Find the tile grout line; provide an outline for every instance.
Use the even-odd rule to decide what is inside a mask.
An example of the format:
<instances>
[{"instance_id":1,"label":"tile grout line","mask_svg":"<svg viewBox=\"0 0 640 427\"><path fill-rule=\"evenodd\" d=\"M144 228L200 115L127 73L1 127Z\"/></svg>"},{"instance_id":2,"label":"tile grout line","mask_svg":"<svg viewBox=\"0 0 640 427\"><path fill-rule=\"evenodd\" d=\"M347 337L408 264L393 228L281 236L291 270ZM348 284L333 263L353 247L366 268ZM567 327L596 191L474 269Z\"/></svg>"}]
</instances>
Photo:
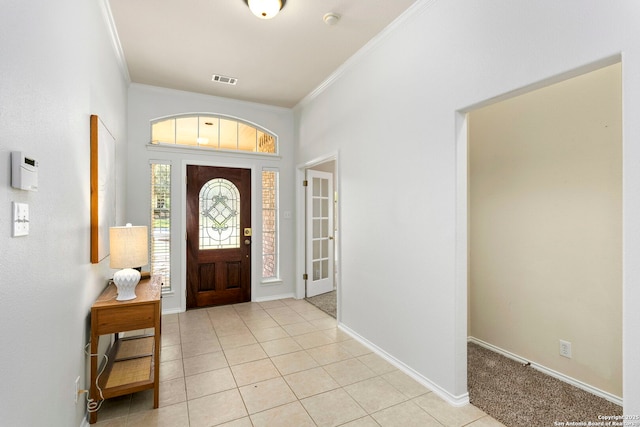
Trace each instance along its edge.
<instances>
[{"instance_id":1,"label":"tile grout line","mask_svg":"<svg viewBox=\"0 0 640 427\"><path fill-rule=\"evenodd\" d=\"M412 397L400 388L383 377L398 370L397 369L389 371L378 366L378 370L374 369L374 365L369 366L363 357L376 354L370 351L362 353L358 346L344 343L358 343L352 339L342 339L335 332L336 325L329 328L312 323L313 319L320 322L326 318L308 319L303 316L306 311L297 304L287 304L263 306L257 302L259 309L238 310L238 305L232 305L227 311L230 319L234 319L230 323L239 320L244 329L248 331L255 343L244 345L233 345L225 349L222 344L221 338L239 335L246 332L230 333L220 336L215 326L225 322L226 313L220 311L220 319L216 320L212 309L204 309L204 315L209 322L203 330L212 332L219 347L217 351L202 353L207 354L221 352L226 364L226 368L230 373L235 387L227 390L236 390L242 401L245 413L251 425L255 425L252 416L279 408L296 402L312 422L317 425L316 421L301 401L337 390L340 390L352 399L365 415L346 422L347 423L361 419L368 418L379 424L372 416L377 413L412 401L420 410L426 413L441 424L438 418L433 415L427 410L413 401L418 398L430 393L427 388L424 393ZM268 360L277 376L269 379L257 381L256 383L279 378L284 384L295 399L290 402L281 404L250 414L245 398L240 391L238 372L234 372L233 367L255 362L261 360ZM347 391L347 387L365 382L374 379L380 379L393 390L399 393L402 397L402 401L369 413L353 394ZM314 393L303 398L298 397L293 387L285 377L312 370L321 367L321 371L336 382L337 388ZM180 368L182 375L182 383L187 411L187 421L191 425L190 401L195 399L189 399L187 392L187 378L184 360L202 355L202 354L185 357L183 344L188 347L190 343L183 343L183 334L187 332L187 325L191 322L198 323L197 316L190 316L185 313L181 317L178 313L176 317L178 343L173 345L178 345L180 352ZM340 384L326 367L347 361L356 361L373 373L372 377L366 378L344 385ZM318 366L309 367L286 374L276 364L274 358L295 353L303 353ZM232 349L244 347L256 344L264 352L265 356L258 359L236 364L232 366L226 352ZM333 360L329 363L321 363L310 350L334 345L341 349L349 356L344 359ZM259 340L258 331L268 328L259 328L260 320L269 320L285 333L286 337L267 339ZM267 352L266 343L286 338L296 345L299 349L287 350L281 354L278 350ZM318 345L312 340L303 345L303 337L313 334L324 335L330 341ZM301 322L287 323L290 319L286 319L288 310L303 319ZM125 421L129 422L133 403L133 399L129 396ZM312 326L315 330L298 333L307 326L297 328L293 326L287 328L286 326L304 324ZM277 310L281 309L282 316L278 322L277 311L275 316L267 310ZM470 421L463 425L469 425L488 415ZM214 371L218 369L211 369L188 376L190 377L205 372ZM244 416L224 422L229 422L245 418ZM255 311L256 317L251 316L250 311ZM257 312L265 312L264 317ZM221 393L219 392L207 394L207 395ZM194 320L186 320L190 318Z\"/></svg>"}]
</instances>

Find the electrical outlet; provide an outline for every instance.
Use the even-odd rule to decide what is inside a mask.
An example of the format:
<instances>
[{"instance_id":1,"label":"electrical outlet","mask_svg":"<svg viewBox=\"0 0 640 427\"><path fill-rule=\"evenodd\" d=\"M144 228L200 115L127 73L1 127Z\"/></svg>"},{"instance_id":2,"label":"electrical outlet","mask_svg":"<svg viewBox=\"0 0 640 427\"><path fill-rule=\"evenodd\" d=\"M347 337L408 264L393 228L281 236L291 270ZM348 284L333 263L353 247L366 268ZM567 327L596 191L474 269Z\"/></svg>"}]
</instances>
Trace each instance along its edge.
<instances>
[{"instance_id":1,"label":"electrical outlet","mask_svg":"<svg viewBox=\"0 0 640 427\"><path fill-rule=\"evenodd\" d=\"M80 385L79 387L80 380L80 376L78 376L75 381L75 389L74 400L77 405L78 399L78 397L80 393Z\"/></svg>"},{"instance_id":2,"label":"electrical outlet","mask_svg":"<svg viewBox=\"0 0 640 427\"><path fill-rule=\"evenodd\" d=\"M564 357L570 358L572 357L571 344L570 342L562 340L560 340L560 355Z\"/></svg>"}]
</instances>

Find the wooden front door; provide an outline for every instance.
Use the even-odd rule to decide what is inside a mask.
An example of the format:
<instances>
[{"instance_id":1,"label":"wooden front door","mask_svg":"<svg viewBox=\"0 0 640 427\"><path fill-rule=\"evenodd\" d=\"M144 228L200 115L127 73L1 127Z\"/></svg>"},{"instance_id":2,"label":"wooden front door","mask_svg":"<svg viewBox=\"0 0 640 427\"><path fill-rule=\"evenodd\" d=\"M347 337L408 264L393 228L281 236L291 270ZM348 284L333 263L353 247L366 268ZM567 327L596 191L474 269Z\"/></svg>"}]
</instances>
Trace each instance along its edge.
<instances>
[{"instance_id":1,"label":"wooden front door","mask_svg":"<svg viewBox=\"0 0 640 427\"><path fill-rule=\"evenodd\" d=\"M193 308L251 301L251 170L245 169L187 165L187 206L186 210L187 246L187 308Z\"/></svg>"}]
</instances>

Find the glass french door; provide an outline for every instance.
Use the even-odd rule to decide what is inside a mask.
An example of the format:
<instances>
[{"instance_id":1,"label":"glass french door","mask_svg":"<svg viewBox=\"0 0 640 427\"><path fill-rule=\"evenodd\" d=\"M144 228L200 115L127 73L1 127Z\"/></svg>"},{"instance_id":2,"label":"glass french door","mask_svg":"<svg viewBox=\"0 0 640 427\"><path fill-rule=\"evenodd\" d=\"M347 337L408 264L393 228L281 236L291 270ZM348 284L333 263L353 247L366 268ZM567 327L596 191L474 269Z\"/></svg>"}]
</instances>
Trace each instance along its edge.
<instances>
[{"instance_id":1,"label":"glass french door","mask_svg":"<svg viewBox=\"0 0 640 427\"><path fill-rule=\"evenodd\" d=\"M333 220L334 216L334 207L333 174L321 171L307 170L306 222L306 270L307 274L306 289L306 296L309 297L333 291L334 287L334 238L333 234L334 228Z\"/></svg>"}]
</instances>

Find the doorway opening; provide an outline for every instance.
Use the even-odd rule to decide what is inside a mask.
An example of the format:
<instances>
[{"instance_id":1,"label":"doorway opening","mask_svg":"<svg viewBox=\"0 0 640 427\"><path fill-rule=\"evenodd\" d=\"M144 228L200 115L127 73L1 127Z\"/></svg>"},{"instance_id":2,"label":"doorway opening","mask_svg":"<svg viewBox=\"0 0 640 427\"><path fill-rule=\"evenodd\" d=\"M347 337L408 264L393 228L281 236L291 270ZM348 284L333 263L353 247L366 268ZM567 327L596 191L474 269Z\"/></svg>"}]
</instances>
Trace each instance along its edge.
<instances>
[{"instance_id":1,"label":"doorway opening","mask_svg":"<svg viewBox=\"0 0 640 427\"><path fill-rule=\"evenodd\" d=\"M339 282L339 262L338 201L337 158L333 156L298 169L304 177L304 219L302 220L304 232L304 254L303 295L309 302L335 318L338 318Z\"/></svg>"},{"instance_id":2,"label":"doorway opening","mask_svg":"<svg viewBox=\"0 0 640 427\"><path fill-rule=\"evenodd\" d=\"M465 124L467 136L467 276L467 334L470 342L516 360L526 369L534 368L610 402L622 405L622 138L621 63L612 61L604 67L498 102L468 111ZM471 403L478 403L469 380ZM508 424L518 424L518 420L501 420ZM547 390L546 404L551 400Z\"/></svg>"}]
</instances>

